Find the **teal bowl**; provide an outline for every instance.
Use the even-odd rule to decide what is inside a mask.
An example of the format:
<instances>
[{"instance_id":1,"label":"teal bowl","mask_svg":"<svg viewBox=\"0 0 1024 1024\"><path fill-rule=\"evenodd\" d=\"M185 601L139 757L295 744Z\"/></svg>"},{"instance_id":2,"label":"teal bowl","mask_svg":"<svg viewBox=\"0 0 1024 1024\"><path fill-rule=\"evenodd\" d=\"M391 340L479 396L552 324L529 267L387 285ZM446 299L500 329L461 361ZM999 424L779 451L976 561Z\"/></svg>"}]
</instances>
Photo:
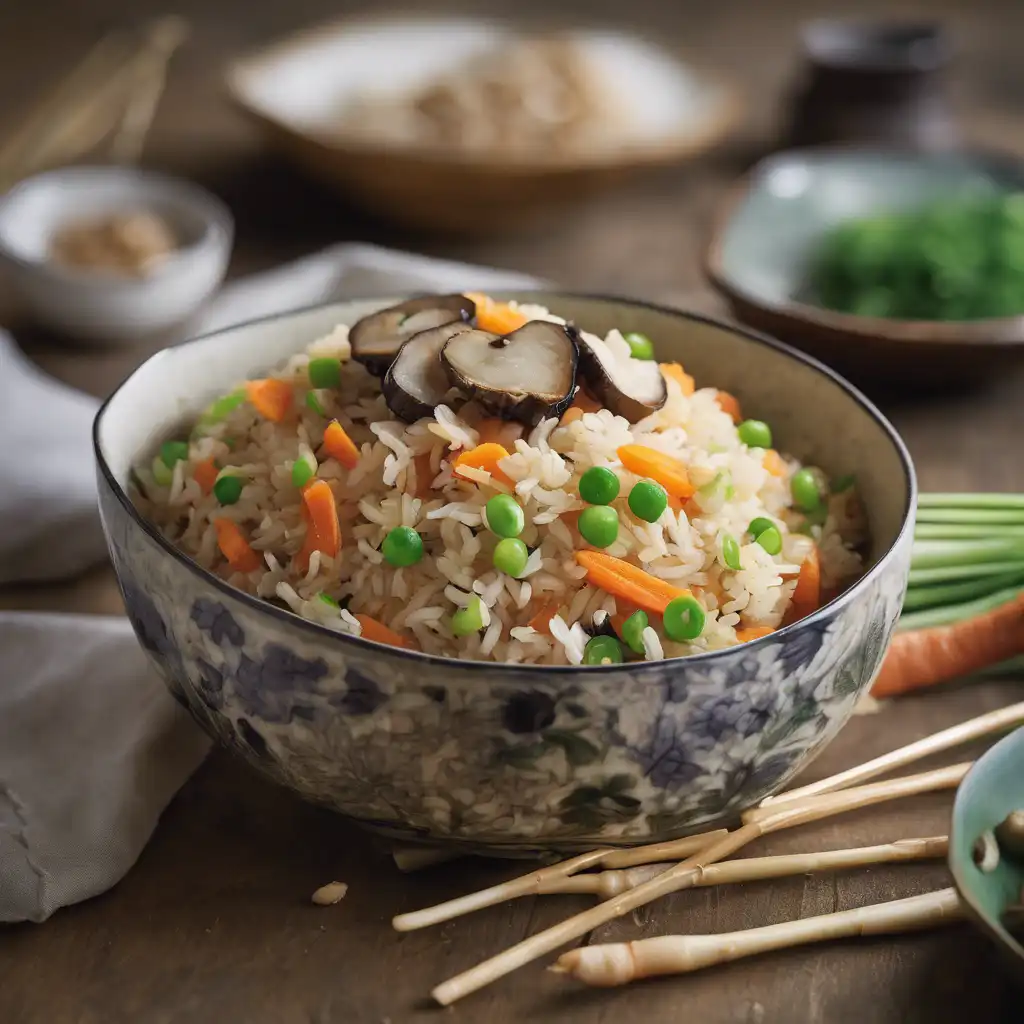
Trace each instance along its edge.
<instances>
[{"instance_id":1,"label":"teal bowl","mask_svg":"<svg viewBox=\"0 0 1024 1024\"><path fill-rule=\"evenodd\" d=\"M950 836L949 865L957 888L964 905L974 922L995 941L1017 978L1024 982L1024 946L1003 924L1003 915L1008 907L1020 903L1024 884L1024 860L1015 861L1003 855L994 871L984 872L976 865L973 854L975 844L983 833L994 828L1012 811L1024 808L1024 727L1002 740L980 758L959 787L954 805Z\"/></svg>"},{"instance_id":2,"label":"teal bowl","mask_svg":"<svg viewBox=\"0 0 1024 1024\"><path fill-rule=\"evenodd\" d=\"M718 219L705 258L705 271L739 322L767 332L815 356L872 392L896 382L901 390L958 387L1000 374L1010 363L1024 362L1024 316L956 322L894 320L841 313L814 305L807 286L811 262L822 239L836 225L846 220L912 208L950 194L1018 191L1024 187L1024 163L1012 157L970 152L931 154L880 149L822 148L783 152L760 162L737 186Z\"/></svg>"}]
</instances>

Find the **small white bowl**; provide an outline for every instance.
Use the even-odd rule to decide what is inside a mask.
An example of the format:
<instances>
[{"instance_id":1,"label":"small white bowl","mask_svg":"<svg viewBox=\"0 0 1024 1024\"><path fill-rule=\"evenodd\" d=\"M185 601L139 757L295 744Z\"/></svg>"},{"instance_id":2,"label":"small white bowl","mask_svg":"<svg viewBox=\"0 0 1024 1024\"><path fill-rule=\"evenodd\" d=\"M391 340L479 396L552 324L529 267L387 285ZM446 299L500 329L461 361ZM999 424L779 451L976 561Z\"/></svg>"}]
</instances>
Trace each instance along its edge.
<instances>
[{"instance_id":1,"label":"small white bowl","mask_svg":"<svg viewBox=\"0 0 1024 1024\"><path fill-rule=\"evenodd\" d=\"M13 283L30 310L48 326L87 341L128 342L186 321L219 286L226 272L233 239L233 220L225 204L204 190L190 183L151 172L121 167L74 167L49 171L24 180L0 198L0 257L7 266ZM143 209L165 218L180 240L180 247L148 275L137 278L63 267L48 257L54 233L70 222Z\"/></svg>"}]
</instances>

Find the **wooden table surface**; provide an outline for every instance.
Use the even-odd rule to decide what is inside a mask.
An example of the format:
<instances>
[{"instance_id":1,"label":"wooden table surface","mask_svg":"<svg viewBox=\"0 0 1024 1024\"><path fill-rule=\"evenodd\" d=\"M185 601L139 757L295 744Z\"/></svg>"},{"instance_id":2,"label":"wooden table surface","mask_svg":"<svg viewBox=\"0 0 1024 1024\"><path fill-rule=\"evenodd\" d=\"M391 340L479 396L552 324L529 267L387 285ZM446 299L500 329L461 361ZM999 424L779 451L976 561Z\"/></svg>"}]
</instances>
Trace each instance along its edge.
<instances>
[{"instance_id":1,"label":"wooden table surface","mask_svg":"<svg viewBox=\"0 0 1024 1024\"><path fill-rule=\"evenodd\" d=\"M582 897L540 897L497 907L435 930L398 937L388 924L391 915L478 887L516 872L510 865L466 860L405 877L350 824L302 804L215 754L175 800L134 871L109 894L58 913L49 923L0 930L0 1023L5 1024L237 1023L399 1024L440 1019L474 1023L701 1020L702 1024L871 1024L1020 1021L1024 1016L986 940L964 925L925 935L845 943L786 952L692 976L612 991L582 991L533 965L445 1012L424 1000L432 985L587 905ZM732 146L694 166L649 177L534 237L467 243L413 237L374 222L272 159L222 99L218 76L225 60L276 35L356 5L322 0L191 0L176 7L192 19L196 35L177 63L147 159L151 164L197 178L229 200L240 223L233 274L274 264L334 241L357 238L531 271L576 286L671 299L714 310L699 276L697 253L716 201L751 154L769 142L792 69L796 23L843 6L797 2L758 4L721 0L713 5L632 0L633 23L685 44L698 63L734 74L751 101L748 122ZM677 894L588 937L595 942L678 931L715 932L791 919L913 894L948 884L942 864L901 866ZM1023 489L1021 378L1004 380L983 393L887 407L910 445L925 489ZM114 17L163 12L157 0L36 0L0 5L0 131ZM1024 4L946 1L918 9L948 13L961 53L956 92L973 136L1024 151L1024 125L1012 113L1024 91L1019 51ZM1019 697L1019 681L975 684L903 702L852 722L811 771L823 775ZM756 846L756 853L835 848L946 832L951 798L937 794L784 834ZM2 317L44 368L101 396L144 354L141 350L84 352L42 335L5 303ZM108 568L63 585L0 590L1 607L120 610ZM314 908L308 895L334 878L350 883L348 897L335 907ZM577 0L560 6L561 13L621 15L618 3ZM889 4L864 3L861 13L885 10Z\"/></svg>"}]
</instances>

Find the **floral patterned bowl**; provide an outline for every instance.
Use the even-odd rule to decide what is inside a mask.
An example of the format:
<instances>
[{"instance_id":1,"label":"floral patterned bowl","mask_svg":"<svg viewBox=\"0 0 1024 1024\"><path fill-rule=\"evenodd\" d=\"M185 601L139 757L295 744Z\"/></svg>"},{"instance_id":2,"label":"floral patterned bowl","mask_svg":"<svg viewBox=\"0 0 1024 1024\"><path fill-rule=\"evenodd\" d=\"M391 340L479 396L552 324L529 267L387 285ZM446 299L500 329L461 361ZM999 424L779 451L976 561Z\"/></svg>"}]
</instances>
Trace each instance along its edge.
<instances>
[{"instance_id":1,"label":"floral patterned bowl","mask_svg":"<svg viewBox=\"0 0 1024 1024\"><path fill-rule=\"evenodd\" d=\"M698 379L726 388L770 423L783 448L833 473L856 473L874 541L864 578L812 616L761 639L732 649L680 660L584 668L487 664L428 656L339 635L230 588L171 546L134 508L126 491L130 467L185 420L242 378L275 364L329 330L396 299L348 302L287 314L219 332L158 353L133 374L101 408L94 429L103 523L131 622L172 692L206 730L264 774L306 797L393 836L513 854L545 849L654 841L719 823L778 789L813 758L841 728L878 668L900 610L908 572L916 488L910 456L893 429L869 403L830 370L774 341L699 317L636 302L550 293L508 296L540 302L599 334L615 326L649 334L662 357L681 361Z\"/></svg>"}]
</instances>

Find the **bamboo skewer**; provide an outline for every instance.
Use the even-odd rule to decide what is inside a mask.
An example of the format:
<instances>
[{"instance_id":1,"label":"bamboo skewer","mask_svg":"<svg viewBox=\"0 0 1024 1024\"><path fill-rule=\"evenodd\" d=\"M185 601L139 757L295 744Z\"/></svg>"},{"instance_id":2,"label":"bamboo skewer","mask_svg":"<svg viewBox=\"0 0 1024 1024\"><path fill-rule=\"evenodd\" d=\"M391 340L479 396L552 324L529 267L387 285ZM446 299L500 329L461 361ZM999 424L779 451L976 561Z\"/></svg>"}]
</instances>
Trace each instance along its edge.
<instances>
[{"instance_id":1,"label":"bamboo skewer","mask_svg":"<svg viewBox=\"0 0 1024 1024\"><path fill-rule=\"evenodd\" d=\"M551 969L595 986L617 986L647 977L688 972L777 949L852 936L877 935L932 928L962 920L964 912L955 889L950 888L910 898L752 929L717 935L676 935L577 948L562 955Z\"/></svg>"},{"instance_id":2,"label":"bamboo skewer","mask_svg":"<svg viewBox=\"0 0 1024 1024\"><path fill-rule=\"evenodd\" d=\"M740 828L649 881L524 940L494 957L438 985L431 994L439 1004L448 1005L594 929L658 898L693 886L707 866L724 859L763 835L925 790L922 776L917 776L911 786L902 785L899 779L810 798L743 824ZM960 765L930 773L933 789L948 786L948 777L955 772L961 779L970 765Z\"/></svg>"},{"instance_id":3,"label":"bamboo skewer","mask_svg":"<svg viewBox=\"0 0 1024 1024\"><path fill-rule=\"evenodd\" d=\"M521 876L477 892L426 908L394 917L391 923L397 931L411 931L443 922L517 897L539 893L543 886L556 879L565 878L588 867L597 866L616 851L609 847L588 852L550 866L538 869ZM724 829L675 841L675 846L679 856L685 856L712 845L727 834Z\"/></svg>"},{"instance_id":4,"label":"bamboo skewer","mask_svg":"<svg viewBox=\"0 0 1024 1024\"><path fill-rule=\"evenodd\" d=\"M840 870L877 864L943 858L948 850L948 838L942 836L902 840L887 844L841 850L734 860L707 866L694 883L694 887L742 883L809 873ZM640 865L626 869L580 874L551 881L538 890L544 894L567 893L592 893L605 900L634 888L672 868L675 864L662 862Z\"/></svg>"},{"instance_id":5,"label":"bamboo skewer","mask_svg":"<svg viewBox=\"0 0 1024 1024\"><path fill-rule=\"evenodd\" d=\"M813 806L816 802L853 791L862 794L879 793L881 801L943 789L956 788L973 765L971 761L949 766L895 779L872 783L851 789L844 789L831 793L815 795L750 809L741 816L744 823L769 820L776 814L791 808L795 809L807 805Z\"/></svg>"},{"instance_id":6,"label":"bamboo skewer","mask_svg":"<svg viewBox=\"0 0 1024 1024\"><path fill-rule=\"evenodd\" d=\"M982 737L1024 724L1024 701L980 716L939 732L825 779L767 798L761 802L760 807L778 807L785 803L811 796L842 789L865 782L874 777L905 766L916 761Z\"/></svg>"}]
</instances>

